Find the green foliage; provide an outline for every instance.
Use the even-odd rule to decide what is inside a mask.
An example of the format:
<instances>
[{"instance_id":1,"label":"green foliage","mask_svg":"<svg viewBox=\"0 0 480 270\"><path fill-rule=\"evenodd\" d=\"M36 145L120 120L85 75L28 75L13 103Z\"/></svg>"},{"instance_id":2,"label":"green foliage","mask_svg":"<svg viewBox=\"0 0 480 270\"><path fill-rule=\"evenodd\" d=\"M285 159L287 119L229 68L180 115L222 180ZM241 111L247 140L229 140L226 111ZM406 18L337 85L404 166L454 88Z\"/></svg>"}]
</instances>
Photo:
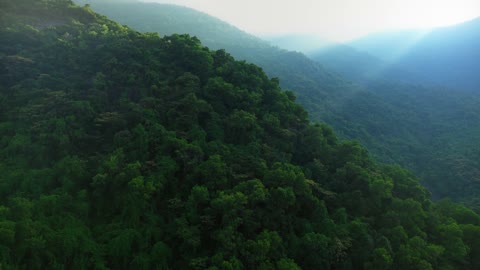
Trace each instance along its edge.
<instances>
[{"instance_id":1,"label":"green foliage","mask_svg":"<svg viewBox=\"0 0 480 270\"><path fill-rule=\"evenodd\" d=\"M446 201L434 204L414 177L400 167L379 165L372 161L365 149L355 142L340 142L328 126L309 123L304 109L295 103L293 93L282 91L277 80L269 78L256 66L235 60L224 51L211 51L201 45L198 39L183 35L164 37L134 32L92 12L88 7L79 8L66 1L7 0L1 27L0 59L3 68L0 80L0 150L0 258L2 269L368 269L476 269L478 265L480 217L469 209ZM46 16L65 20L38 24Z\"/></svg>"},{"instance_id":2,"label":"green foliage","mask_svg":"<svg viewBox=\"0 0 480 270\"><path fill-rule=\"evenodd\" d=\"M214 54L214 63L223 63L230 57L225 54L224 48L237 59L244 59L260 66L270 76L280 78L281 87L292 89L298 97L298 102L306 108L312 120L326 123L332 127L340 138L359 140L379 162L391 164L399 164L414 172L433 195L435 199L448 198L468 204L478 212L480 203L477 197L479 191L480 155L475 145L480 132L480 100L477 92L445 89L434 86L425 87L417 84L430 81L403 69L415 69L414 66L398 66L383 62L368 54L357 52L347 46L336 46L323 53L310 54L311 60L301 53L285 51L206 14L181 6L153 3L143 3L126 0L121 2L105 0L76 0L80 3L90 3L94 9L120 22L143 32L156 32L162 35L185 33L198 37L208 48L221 49ZM235 85L247 89L253 89L258 78L232 69L232 65L216 66L216 71ZM218 106L231 107L235 100L232 86L217 82L208 91L224 100L225 106L218 102L211 103L218 112ZM446 77L458 72L457 76L469 75L470 82L476 80L475 70L460 68L449 72ZM258 95L252 95L236 101L253 106L258 104ZM265 120L272 124L269 128L275 128L276 119L283 122L288 120L268 116ZM216 136L223 136L217 128L213 127ZM456 80L455 86L469 82ZM446 58L453 60L458 51ZM435 65L434 70L448 65ZM294 97L289 92L285 92L289 99ZM461 47L468 43L458 41ZM375 42L375 51L381 50ZM344 75L344 79L338 76L337 72ZM258 68L250 66L248 71ZM311 151L320 150L312 147ZM243 107L239 110L249 111ZM438 60L443 57L433 57Z\"/></svg>"}]
</instances>

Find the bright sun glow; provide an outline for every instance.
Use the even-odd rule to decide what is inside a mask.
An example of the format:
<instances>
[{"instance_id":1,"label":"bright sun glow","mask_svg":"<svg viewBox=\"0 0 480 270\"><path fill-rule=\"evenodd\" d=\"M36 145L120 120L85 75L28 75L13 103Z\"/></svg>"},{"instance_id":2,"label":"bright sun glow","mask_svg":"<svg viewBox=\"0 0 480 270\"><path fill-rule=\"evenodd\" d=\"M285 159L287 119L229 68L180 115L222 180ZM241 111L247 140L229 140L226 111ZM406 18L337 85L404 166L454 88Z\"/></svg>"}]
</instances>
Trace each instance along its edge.
<instances>
[{"instance_id":1,"label":"bright sun glow","mask_svg":"<svg viewBox=\"0 0 480 270\"><path fill-rule=\"evenodd\" d=\"M365 35L369 33L396 29L429 28L449 25L462 22L480 16L480 0L240 0L143 0L150 2L172 3L191 7L217 17L253 34L265 34L306 33L315 34L333 41L345 41Z\"/></svg>"}]
</instances>

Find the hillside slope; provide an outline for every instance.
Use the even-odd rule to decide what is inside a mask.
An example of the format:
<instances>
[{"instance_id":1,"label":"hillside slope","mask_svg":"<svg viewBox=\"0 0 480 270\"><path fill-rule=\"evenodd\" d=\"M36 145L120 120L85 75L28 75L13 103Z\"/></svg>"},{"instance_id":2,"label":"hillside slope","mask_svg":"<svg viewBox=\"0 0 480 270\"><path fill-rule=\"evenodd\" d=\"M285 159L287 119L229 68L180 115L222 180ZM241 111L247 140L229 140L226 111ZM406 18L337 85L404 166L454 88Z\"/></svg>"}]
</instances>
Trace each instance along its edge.
<instances>
[{"instance_id":1,"label":"hillside slope","mask_svg":"<svg viewBox=\"0 0 480 270\"><path fill-rule=\"evenodd\" d=\"M428 193L409 173L397 166L377 166L357 143L338 141L329 127L309 124L305 111L295 102L291 92L281 90L277 80L270 79L256 66L235 60L223 51L209 51L197 39L179 34L161 38L154 34L140 34L65 0L2 0L0 32L0 169L0 259L2 269L378 269L477 269L480 264L480 217L465 207L445 201L435 204L429 200Z\"/></svg>"},{"instance_id":2,"label":"hillside slope","mask_svg":"<svg viewBox=\"0 0 480 270\"><path fill-rule=\"evenodd\" d=\"M187 34L198 37L206 47L213 49L224 49L230 53L237 59L247 61L261 66L269 76L283 78L280 82L284 88L295 89L299 99L308 104L309 100L313 103L321 104L321 99L334 95L339 92L350 92L353 86L342 81L340 77L326 70L319 64L300 53L279 49L260 39L244 32L233 26L206 14L189 8L174 5L153 3L129 2L115 4L108 0L77 0L81 4L90 4L92 8L101 14L105 14L119 22L142 32L156 32L162 35L168 35L176 33Z\"/></svg>"},{"instance_id":3,"label":"hillside slope","mask_svg":"<svg viewBox=\"0 0 480 270\"><path fill-rule=\"evenodd\" d=\"M282 86L295 92L299 103L306 107L312 120L325 122L333 127L339 137L359 140L378 160L388 163L398 163L414 171L437 198L447 197L472 204L480 190L477 153L476 146L479 139L480 121L480 112L479 99L477 95L459 91L452 92L445 89L420 86L415 84L395 83L362 78L362 87L352 83L329 71L319 64L302 54L278 49L219 20L185 7L150 3L113 4L107 0L82 0L91 4L93 8L141 31L157 31L164 33L186 32L199 37L209 48L225 48L239 59L245 59L259 65L268 75L279 78ZM363 72L362 63L353 62L343 66L351 66L355 71ZM349 61L345 54L339 54ZM397 76L402 73L392 74Z\"/></svg>"}]
</instances>

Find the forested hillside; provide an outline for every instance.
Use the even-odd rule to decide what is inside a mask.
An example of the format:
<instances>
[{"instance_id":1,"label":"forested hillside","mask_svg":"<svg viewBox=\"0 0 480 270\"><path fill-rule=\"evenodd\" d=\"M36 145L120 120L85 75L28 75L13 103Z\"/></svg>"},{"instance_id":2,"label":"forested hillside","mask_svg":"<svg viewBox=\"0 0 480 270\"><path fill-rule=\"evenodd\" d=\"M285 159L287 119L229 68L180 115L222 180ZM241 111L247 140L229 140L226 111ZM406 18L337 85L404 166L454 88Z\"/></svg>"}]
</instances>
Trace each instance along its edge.
<instances>
[{"instance_id":1,"label":"forested hillside","mask_svg":"<svg viewBox=\"0 0 480 270\"><path fill-rule=\"evenodd\" d=\"M140 31L155 31L161 34L186 33L197 36L210 48L224 48L237 58L245 59L262 67L268 75L280 78L281 87L293 90L298 98L298 102L306 108L312 120L324 122L332 127L341 139L357 139L379 160L386 163L397 163L414 171L419 176L436 198L448 197L479 208L475 197L480 191L477 152L475 146L479 140L480 120L480 99L477 95L459 91L454 92L444 89L404 83L400 81L415 81L418 76L398 69L393 69L389 76L373 76L377 81L368 76L373 66L385 71L384 62L351 50L337 52L332 55L326 55L329 61L324 61L327 66L332 63L348 78L345 79L327 70L320 64L302 54L278 49L215 18L185 7L153 3L142 3L134 2L118 4L108 0L77 0L84 3L91 3L92 8ZM396 80L394 82L384 81L386 79Z\"/></svg>"},{"instance_id":2,"label":"forested hillside","mask_svg":"<svg viewBox=\"0 0 480 270\"><path fill-rule=\"evenodd\" d=\"M309 123L305 110L295 103L293 93L281 90L277 80L268 78L258 66L235 60L223 50L212 51L202 46L198 39L183 35L174 35L161 38L156 34L141 34L115 23L85 7L77 7L67 0L3 0L0 4L0 169L0 265L2 269L362 269L478 269L480 265L480 217L471 210L448 201L432 203L427 192L410 173L397 166L380 166L370 159L365 149L353 142L340 142L328 126Z\"/></svg>"},{"instance_id":3,"label":"forested hillside","mask_svg":"<svg viewBox=\"0 0 480 270\"><path fill-rule=\"evenodd\" d=\"M366 85L374 95L385 102L383 107L369 106L369 100L352 99L344 105L344 114L350 116L350 121L357 123L367 123L367 131L375 139L368 144L374 146L373 150L383 156L393 156L398 163L414 171L416 175L422 179L422 183L431 191L436 199L447 197L464 202L480 211L478 197L480 180L479 161L480 150L477 146L480 138L480 96L467 92L454 90L446 88L433 87L386 81L374 81Z\"/></svg>"},{"instance_id":4,"label":"forested hillside","mask_svg":"<svg viewBox=\"0 0 480 270\"><path fill-rule=\"evenodd\" d=\"M367 144L374 153L381 153L380 157L395 157L395 161L409 168L422 178L423 184L433 191L435 199L449 197L466 203L478 210L480 205L478 198L480 175L478 158L480 154L476 146L480 136L480 97L478 93L438 86L439 82L430 82L426 79L401 69L396 65L391 65L368 54L362 53L344 45L338 45L309 54L311 58L342 74L347 78L365 87L386 104L378 109L367 99L363 101L355 99L347 103L342 114L349 115L352 122L360 123L374 139ZM370 122L365 126L365 120Z\"/></svg>"}]
</instances>

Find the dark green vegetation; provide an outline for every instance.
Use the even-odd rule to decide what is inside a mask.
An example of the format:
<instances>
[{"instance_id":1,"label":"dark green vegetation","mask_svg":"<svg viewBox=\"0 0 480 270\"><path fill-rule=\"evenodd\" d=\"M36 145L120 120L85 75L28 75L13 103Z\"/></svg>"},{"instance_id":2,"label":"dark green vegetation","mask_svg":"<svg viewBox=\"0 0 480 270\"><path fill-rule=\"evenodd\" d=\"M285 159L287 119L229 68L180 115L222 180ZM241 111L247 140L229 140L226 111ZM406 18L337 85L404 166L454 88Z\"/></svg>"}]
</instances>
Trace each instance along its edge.
<instances>
[{"instance_id":1,"label":"dark green vegetation","mask_svg":"<svg viewBox=\"0 0 480 270\"><path fill-rule=\"evenodd\" d=\"M396 166L380 166L373 162L362 147L352 142L339 142L329 127L309 124L306 112L295 102L291 92L281 90L276 79L270 79L256 66L235 60L224 51L209 51L197 39L179 35L160 38L155 34L140 34L65 0L3 0L0 4L0 169L0 260L2 269L349 269L478 269L480 265L480 216L465 207L446 201L432 203L427 192L411 174Z\"/></svg>"},{"instance_id":2,"label":"dark green vegetation","mask_svg":"<svg viewBox=\"0 0 480 270\"><path fill-rule=\"evenodd\" d=\"M464 202L478 210L480 205L477 200L480 189L480 149L476 146L480 137L480 97L476 94L448 89L427 87L396 82L377 81L368 83L367 87L384 103L380 105L370 103L369 99L353 99L344 105L344 113L350 116L350 120L355 123L369 123L363 127L372 136L368 144L376 153L380 153L380 157L395 157L394 161L410 169L423 180L423 184L431 191L436 199L447 197Z\"/></svg>"},{"instance_id":3,"label":"dark green vegetation","mask_svg":"<svg viewBox=\"0 0 480 270\"><path fill-rule=\"evenodd\" d=\"M355 81L356 85L328 71L319 64L300 53L290 52L276 48L217 19L191 9L177 6L135 2L116 4L107 0L79 0L79 2L92 3L92 8L140 31L153 31L162 34L185 33L198 36L208 47L216 49L224 48L236 58L245 59L262 67L268 75L280 78L281 87L293 90L298 98L298 102L306 108L312 120L325 122L332 127L340 138L357 139L379 160L386 163L397 163L408 168L418 175L437 199L447 197L464 202L478 209L480 205L476 198L480 192L479 151L477 145L480 138L480 99L478 94L402 83L400 81L410 82L419 80L419 76L401 69L385 66L386 62L367 54L363 54L347 47L340 47L316 60L337 71L351 81ZM382 80L371 80L377 77L380 71ZM382 79L390 79L396 82L387 82Z\"/></svg>"},{"instance_id":4,"label":"dark green vegetation","mask_svg":"<svg viewBox=\"0 0 480 270\"><path fill-rule=\"evenodd\" d=\"M311 58L321 63L370 90L372 97L350 99L341 111L351 122L360 123L359 129L365 129L365 134L355 132L353 136L360 139L384 161L389 161L387 157L393 157L392 161L401 164L415 172L437 199L448 197L466 203L479 211L478 193L480 186L480 150L475 146L480 137L480 96L476 93L459 89L453 89L415 84L413 82L427 81L419 76L389 65L385 62L347 46L337 46L311 54ZM382 103L372 102L377 97ZM344 123L347 127L352 124Z\"/></svg>"},{"instance_id":5,"label":"dark green vegetation","mask_svg":"<svg viewBox=\"0 0 480 270\"><path fill-rule=\"evenodd\" d=\"M368 54L359 52L347 46L338 46L309 55L313 59L324 63L330 68L370 90L373 96L381 100L383 104L372 102L372 98L356 99L346 103L342 114L349 115L352 122L361 124L360 129L365 129L368 136L356 133L354 137L359 138L384 161L388 161L388 157L393 157L393 161L411 169L423 180L423 184L429 188L437 199L448 197L468 204L478 211L480 204L478 197L480 186L480 151L476 146L480 136L480 95L476 92L433 86L419 85L414 82L425 82L429 80L401 69L396 65L392 66Z\"/></svg>"}]
</instances>

